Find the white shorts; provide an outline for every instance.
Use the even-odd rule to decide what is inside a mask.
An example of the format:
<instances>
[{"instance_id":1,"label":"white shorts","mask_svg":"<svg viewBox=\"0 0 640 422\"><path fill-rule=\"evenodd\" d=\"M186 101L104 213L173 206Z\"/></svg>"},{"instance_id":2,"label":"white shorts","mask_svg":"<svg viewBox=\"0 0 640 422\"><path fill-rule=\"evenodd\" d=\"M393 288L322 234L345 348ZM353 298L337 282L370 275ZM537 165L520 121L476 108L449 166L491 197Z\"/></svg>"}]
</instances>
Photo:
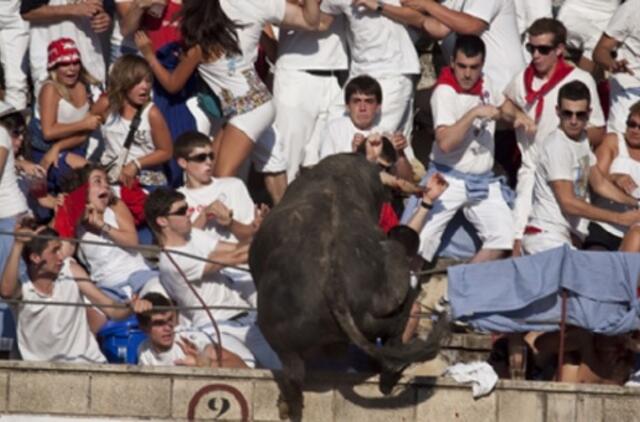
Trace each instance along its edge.
<instances>
[{"instance_id":1,"label":"white shorts","mask_svg":"<svg viewBox=\"0 0 640 422\"><path fill-rule=\"evenodd\" d=\"M522 239L522 250L525 255L531 255L562 246L566 244L573 248L571 238L564 234L550 231L542 231L544 232L533 234L525 234Z\"/></svg>"},{"instance_id":2,"label":"white shorts","mask_svg":"<svg viewBox=\"0 0 640 422\"><path fill-rule=\"evenodd\" d=\"M445 179L449 182L449 186L435 203L420 233L420 253L425 260L432 261L436 251L440 244L443 232L458 210L462 208L464 214L468 221L472 223L478 232L479 238L483 241L482 249L512 250L514 239L514 225L511 210L503 198L499 182L490 183L488 198L478 202L470 202L467 197L464 181L444 175Z\"/></svg>"},{"instance_id":3,"label":"white shorts","mask_svg":"<svg viewBox=\"0 0 640 422\"><path fill-rule=\"evenodd\" d=\"M228 123L241 130L255 143L251 158L257 171L263 173L278 173L286 170L287 164L285 153L284 142L273 124L275 117L275 108L272 101L270 101L247 113L232 117Z\"/></svg>"}]
</instances>

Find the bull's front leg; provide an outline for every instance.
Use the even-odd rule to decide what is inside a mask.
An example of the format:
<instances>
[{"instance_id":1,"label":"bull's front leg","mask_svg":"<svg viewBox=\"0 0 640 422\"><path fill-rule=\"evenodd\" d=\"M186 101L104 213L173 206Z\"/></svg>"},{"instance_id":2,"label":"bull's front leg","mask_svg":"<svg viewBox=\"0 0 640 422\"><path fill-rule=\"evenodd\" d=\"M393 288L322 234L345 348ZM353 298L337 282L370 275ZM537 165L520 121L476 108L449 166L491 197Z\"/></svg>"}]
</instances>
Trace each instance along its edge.
<instances>
[{"instance_id":1,"label":"bull's front leg","mask_svg":"<svg viewBox=\"0 0 640 422\"><path fill-rule=\"evenodd\" d=\"M302 417L303 401L303 389L305 374L305 364L301 356L296 353L284 353L279 355L282 363L282 371L281 376L276 378L280 389L280 394L277 405L278 405L280 419L284 420L289 419L293 421L300 421Z\"/></svg>"}]
</instances>

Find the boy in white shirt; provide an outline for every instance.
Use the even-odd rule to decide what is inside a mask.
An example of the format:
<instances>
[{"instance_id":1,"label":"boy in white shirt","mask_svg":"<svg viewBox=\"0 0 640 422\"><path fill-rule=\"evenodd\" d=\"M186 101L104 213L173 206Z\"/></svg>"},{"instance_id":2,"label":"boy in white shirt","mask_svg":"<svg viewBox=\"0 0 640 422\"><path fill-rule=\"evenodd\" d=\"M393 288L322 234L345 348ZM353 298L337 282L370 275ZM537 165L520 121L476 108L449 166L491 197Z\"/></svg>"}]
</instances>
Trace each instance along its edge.
<instances>
[{"instance_id":1,"label":"boy in white shirt","mask_svg":"<svg viewBox=\"0 0 640 422\"><path fill-rule=\"evenodd\" d=\"M207 330L213 326L211 319L215 319L221 331L236 338L250 350L262 366L272 369L278 369L281 365L278 358L266 342L255 322L255 312L249 312L250 306L231 285L230 280L220 273L221 268L246 264L248 255L248 244L240 244L221 241L196 228L192 228L189 207L182 193L168 189L158 189L150 194L145 203L145 214L147 221L165 252L161 254L159 261L160 279L170 297L181 307L202 306L203 303L212 310L200 310L186 309L180 314L190 321L190 327Z\"/></svg>"},{"instance_id":2,"label":"boy in white shirt","mask_svg":"<svg viewBox=\"0 0 640 422\"><path fill-rule=\"evenodd\" d=\"M0 295L4 298L16 299L20 298L27 301L85 303L85 299L96 305L114 305L118 304L90 282L87 274L73 259L63 259L61 252L61 241L56 239L58 233L48 227L35 232L25 228L17 228L15 239L15 243L7 262L0 287ZM17 306L18 324L18 345L23 359L37 361L88 362L105 363L106 361L90 328L88 317L91 312L95 317L95 311L82 306L49 306L45 304L21 304ZM125 319L133 312L130 308L104 307L101 311L112 319ZM18 279L18 266L21 255L27 263L29 281L20 285ZM131 304L133 309L140 312L147 311L151 307L148 302L134 298ZM28 236L34 234L54 238L50 240Z\"/></svg>"},{"instance_id":3,"label":"boy in white shirt","mask_svg":"<svg viewBox=\"0 0 640 422\"><path fill-rule=\"evenodd\" d=\"M535 176L532 211L522 241L523 251L527 254L533 254L567 244L572 245L572 236L582 239L586 235L587 219L620 224L628 226L640 222L640 211L636 210L619 213L594 206L589 203L588 194L589 187L603 197L637 208L638 200L625 193L606 178L596 165L596 159L591 150L585 127L589 118L591 96L588 88L583 82L573 81L563 86L559 92L556 110L560 120L559 128L548 136L542 144Z\"/></svg>"},{"instance_id":4,"label":"boy in white shirt","mask_svg":"<svg viewBox=\"0 0 640 422\"><path fill-rule=\"evenodd\" d=\"M255 359L245 346L233 337L222 334L221 363L217 358L213 336L203 331L191 329L183 326L176 326L177 314L174 310L159 309L173 306L172 301L161 294L153 292L145 295L143 299L151 303L153 307L150 311L136 314L139 324L148 337L140 346L139 353L139 364L149 366L174 366L227 367L243 368L255 366Z\"/></svg>"}]
</instances>

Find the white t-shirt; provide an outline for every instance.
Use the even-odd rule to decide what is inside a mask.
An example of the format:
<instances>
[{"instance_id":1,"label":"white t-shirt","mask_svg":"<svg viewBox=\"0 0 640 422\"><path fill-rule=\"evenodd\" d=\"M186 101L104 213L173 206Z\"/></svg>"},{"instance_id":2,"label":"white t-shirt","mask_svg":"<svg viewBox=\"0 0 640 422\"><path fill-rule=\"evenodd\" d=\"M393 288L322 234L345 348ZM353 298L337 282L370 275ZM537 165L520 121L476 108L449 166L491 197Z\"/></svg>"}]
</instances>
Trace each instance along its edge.
<instances>
[{"instance_id":1,"label":"white t-shirt","mask_svg":"<svg viewBox=\"0 0 640 422\"><path fill-rule=\"evenodd\" d=\"M550 182L563 180L572 182L575 196L586 201L589 201L589 174L591 167L596 164L596 158L591 150L588 139L584 136L580 141L575 141L567 137L562 130L558 129L549 135L542 145L536 170L532 210L529 220L531 225L546 231L561 233L567 235L571 232L585 236L587 221L577 216L571 216L563 214L555 196Z\"/></svg>"},{"instance_id":2,"label":"white t-shirt","mask_svg":"<svg viewBox=\"0 0 640 422\"><path fill-rule=\"evenodd\" d=\"M362 6L352 6L352 0L323 0L320 7L322 12L332 15L345 15L348 22L348 38L351 55L351 66L350 73L352 77L365 74L375 77L414 74L420 74L420 68L417 53L408 31L405 26ZM385 3L400 6L399 0L385 0Z\"/></svg>"},{"instance_id":3,"label":"white t-shirt","mask_svg":"<svg viewBox=\"0 0 640 422\"><path fill-rule=\"evenodd\" d=\"M23 29L28 30L29 26L27 22L22 19L20 13L20 0L0 0L0 29Z\"/></svg>"},{"instance_id":4,"label":"white t-shirt","mask_svg":"<svg viewBox=\"0 0 640 422\"><path fill-rule=\"evenodd\" d=\"M556 112L556 107L560 88L570 82L577 80L583 82L588 87L591 98L591 107L592 111L589 118L588 127L601 127L605 125L605 120L595 83L590 74L578 68L574 68L568 75L544 96L544 102L541 116L537 124L537 130L535 134L535 143L543 142L558 126L560 122ZM504 91L505 96L512 100L519 107L526 112L529 117L535 120L537 102L527 106L526 97L526 91L524 81L524 69L510 83ZM537 90L546 82L534 76L533 84L533 88ZM517 133L519 140L529 139L527 135L518 129Z\"/></svg>"},{"instance_id":5,"label":"white t-shirt","mask_svg":"<svg viewBox=\"0 0 640 422\"><path fill-rule=\"evenodd\" d=\"M80 18L67 19L54 23L31 24L29 53L30 57L30 65L32 74L37 81L42 82L48 77L47 68L48 53L47 49L50 42L63 37L70 38L74 40L80 53L82 63L89 73L101 82L105 83L106 71L99 34L97 34L92 30L90 20L84 17ZM75 3L75 0L48 0L48 6L57 6Z\"/></svg>"},{"instance_id":6,"label":"white t-shirt","mask_svg":"<svg viewBox=\"0 0 640 422\"><path fill-rule=\"evenodd\" d=\"M328 122L322 135L319 153L319 158L322 159L328 156L340 153L352 152L352 142L355 135L359 133L366 137L376 129L374 128L367 130L361 130L356 127L349 116L342 116Z\"/></svg>"},{"instance_id":7,"label":"white t-shirt","mask_svg":"<svg viewBox=\"0 0 640 422\"><path fill-rule=\"evenodd\" d=\"M616 73L612 75L623 87L627 88L640 86L640 24L640 0L628 0L617 9L606 28L605 33L618 41L622 44L617 51L617 60L627 59L628 63L628 68L634 72L634 76L627 73Z\"/></svg>"},{"instance_id":8,"label":"white t-shirt","mask_svg":"<svg viewBox=\"0 0 640 422\"><path fill-rule=\"evenodd\" d=\"M185 354L177 343L183 337L194 343L200 352L204 350L207 346L212 344L212 338L202 331L190 329L186 327L179 326L175 328L174 341L172 346L169 350L162 352L153 349L148 339L141 343L139 350L139 359L138 364L145 366L176 366L175 361L186 358Z\"/></svg>"},{"instance_id":9,"label":"white t-shirt","mask_svg":"<svg viewBox=\"0 0 640 422\"><path fill-rule=\"evenodd\" d=\"M484 121L480 119L475 119L471 128L467 131L461 144L453 151L446 153L441 150L435 142L433 145L430 160L450 167L462 172L472 174L484 174L492 169L494 161L494 143L495 121ZM483 84L483 96L458 94L453 87L446 85L439 85L434 89L431 99L431 107L433 115L434 129L443 126L451 126L457 122L470 110L478 105L485 104L499 106L505 101L500 91L493 90L490 81L485 80Z\"/></svg>"},{"instance_id":10,"label":"white t-shirt","mask_svg":"<svg viewBox=\"0 0 640 422\"><path fill-rule=\"evenodd\" d=\"M19 349L23 359L33 361L56 361L78 363L102 363L106 361L93 334L91 333L87 319L86 308L82 307L36 305L18 305L17 310L18 317L17 321L18 341ZM22 285L22 300L29 301L84 303L84 299L72 275L70 267L70 259L67 259L58 277L54 283L52 295L48 296L38 291L30 281Z\"/></svg>"},{"instance_id":11,"label":"white t-shirt","mask_svg":"<svg viewBox=\"0 0 640 422\"><path fill-rule=\"evenodd\" d=\"M149 271L150 269L139 252L131 251L118 247L108 247L84 243L79 244L79 252L84 256L92 279L98 283L98 287L115 288L122 284L134 273L138 271ZM105 235L98 235L87 231L80 225L79 235L80 239L85 240L102 242L110 244L114 244L113 240L109 237ZM110 207L105 210L103 218L105 223L116 229L119 228L115 213Z\"/></svg>"},{"instance_id":12,"label":"white t-shirt","mask_svg":"<svg viewBox=\"0 0 640 422\"><path fill-rule=\"evenodd\" d=\"M512 0L448 0L443 4L453 10L460 11L480 19L489 25L487 30L482 33L481 37L486 46L487 55L484 67L484 73L487 78L491 79L495 87L502 90L513 77L526 66L520 41L520 34L518 30L515 8ZM450 45L451 50L445 52L445 57L451 57L453 44L444 43L445 47Z\"/></svg>"},{"instance_id":13,"label":"white t-shirt","mask_svg":"<svg viewBox=\"0 0 640 422\"><path fill-rule=\"evenodd\" d=\"M224 115L229 116L243 113L256 108L271 98L266 87L259 78L255 70L254 66L258 53L258 46L263 27L269 23L280 24L284 18L285 8L285 0L221 0L220 4L227 17L242 26L236 30L238 37L238 43L242 55L226 55L212 62L200 64L198 68L199 74L220 99Z\"/></svg>"},{"instance_id":14,"label":"white t-shirt","mask_svg":"<svg viewBox=\"0 0 640 422\"><path fill-rule=\"evenodd\" d=\"M185 195L187 203L192 211L191 220L195 221L203 210L216 200L220 201L228 208L233 211L233 219L243 224L250 224L254 219L254 204L245 185L240 179L233 177L227 177L223 178L212 178L212 182L208 185L198 188L187 188L185 185L177 190ZM213 236L220 240L237 243L238 239L225 227L221 227L213 221L209 221L203 230Z\"/></svg>"},{"instance_id":15,"label":"white t-shirt","mask_svg":"<svg viewBox=\"0 0 640 422\"><path fill-rule=\"evenodd\" d=\"M287 28L281 28L278 41L278 58L276 64L276 69L291 70L346 70L349 66L349 60L346 42L345 23L343 16L337 16L327 31L320 33L304 31L299 31Z\"/></svg>"},{"instance_id":16,"label":"white t-shirt","mask_svg":"<svg viewBox=\"0 0 640 422\"><path fill-rule=\"evenodd\" d=\"M0 149L8 150L7 156L2 173L0 176L0 218L12 217L28 210L26 199L18 184L15 163L15 159L10 135L4 127L0 125Z\"/></svg>"},{"instance_id":17,"label":"white t-shirt","mask_svg":"<svg viewBox=\"0 0 640 422\"><path fill-rule=\"evenodd\" d=\"M532 23L539 18L552 17L552 0L515 0L514 3L516 14L518 30L520 34L524 34Z\"/></svg>"},{"instance_id":18,"label":"white t-shirt","mask_svg":"<svg viewBox=\"0 0 640 422\"><path fill-rule=\"evenodd\" d=\"M102 155L101 162L106 165L113 160L121 156L124 150L124 143L129 132L132 121L124 118L118 113L110 113L105 122L101 127L102 134L105 142L105 150ZM153 140L149 118L149 113L154 104L150 103L145 106L141 114L141 118L140 123L134 135L134 139L129 150L128 161L135 159L139 159L153 153L156 149Z\"/></svg>"},{"instance_id":19,"label":"white t-shirt","mask_svg":"<svg viewBox=\"0 0 640 422\"><path fill-rule=\"evenodd\" d=\"M248 308L248 303L241 298L239 294L230 287L230 280L218 273L204 274L206 262L176 254L172 254L173 259L182 270L191 284L208 306L232 306ZM164 253L159 258L160 281L171 298L180 306L202 306L178 271ZM193 228L190 239L186 245L179 247L171 247L167 249L188 253L206 259L219 243L217 239L201 230ZM211 324L210 320L204 310L185 310L181 314L190 321L192 327L201 328ZM244 311L238 310L211 309L211 313L216 320L221 321L232 318Z\"/></svg>"}]
</instances>

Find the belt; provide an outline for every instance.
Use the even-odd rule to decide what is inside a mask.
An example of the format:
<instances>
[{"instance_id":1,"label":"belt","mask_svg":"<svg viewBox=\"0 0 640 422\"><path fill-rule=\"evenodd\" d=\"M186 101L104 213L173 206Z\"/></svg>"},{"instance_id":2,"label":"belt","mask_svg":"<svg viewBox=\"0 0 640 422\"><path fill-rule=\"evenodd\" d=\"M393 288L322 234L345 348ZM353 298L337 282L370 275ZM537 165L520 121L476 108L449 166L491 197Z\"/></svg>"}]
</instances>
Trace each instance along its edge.
<instances>
[{"instance_id":1,"label":"belt","mask_svg":"<svg viewBox=\"0 0 640 422\"><path fill-rule=\"evenodd\" d=\"M525 235L533 235L538 234L543 232L543 230L534 226L526 226L524 232Z\"/></svg>"},{"instance_id":2,"label":"belt","mask_svg":"<svg viewBox=\"0 0 640 422\"><path fill-rule=\"evenodd\" d=\"M347 70L316 70L310 69L312 70L304 70L305 72L310 74L312 75L324 77L337 77L339 78L347 74Z\"/></svg>"}]
</instances>

